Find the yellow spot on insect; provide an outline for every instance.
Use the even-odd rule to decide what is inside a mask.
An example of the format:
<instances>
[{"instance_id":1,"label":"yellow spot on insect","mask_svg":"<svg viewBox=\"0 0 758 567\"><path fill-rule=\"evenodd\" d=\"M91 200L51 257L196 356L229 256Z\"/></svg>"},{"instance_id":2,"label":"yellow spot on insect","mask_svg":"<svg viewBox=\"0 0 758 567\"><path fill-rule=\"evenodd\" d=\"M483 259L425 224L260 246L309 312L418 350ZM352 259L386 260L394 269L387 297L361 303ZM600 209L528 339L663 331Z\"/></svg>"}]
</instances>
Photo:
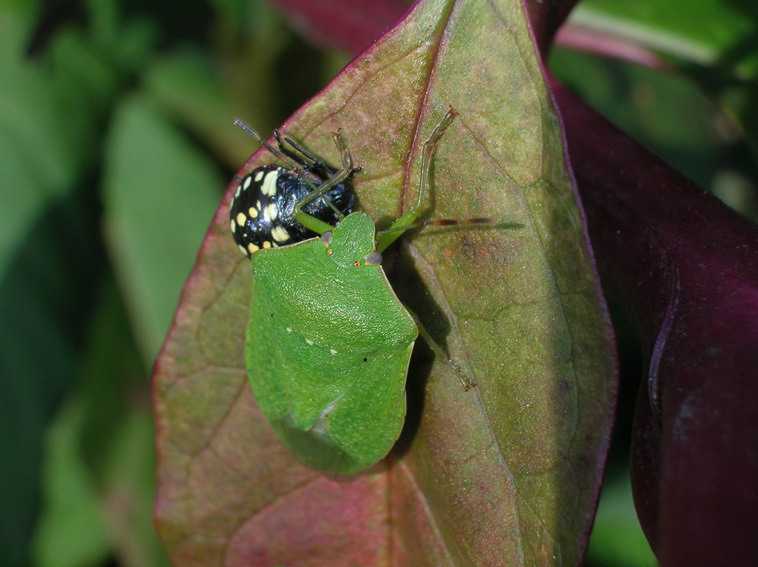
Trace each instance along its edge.
<instances>
[{"instance_id":1,"label":"yellow spot on insect","mask_svg":"<svg viewBox=\"0 0 758 567\"><path fill-rule=\"evenodd\" d=\"M240 250L243 254L247 254L247 252L243 246L242 245L238 245L238 246Z\"/></svg>"},{"instance_id":2,"label":"yellow spot on insect","mask_svg":"<svg viewBox=\"0 0 758 567\"><path fill-rule=\"evenodd\" d=\"M274 239L279 242L283 242L289 239L290 235L283 227L279 226L273 229L271 233Z\"/></svg>"},{"instance_id":3,"label":"yellow spot on insect","mask_svg":"<svg viewBox=\"0 0 758 567\"><path fill-rule=\"evenodd\" d=\"M249 216L252 218L256 218L258 215L259 211L254 207L250 207L248 211Z\"/></svg>"},{"instance_id":4,"label":"yellow spot on insect","mask_svg":"<svg viewBox=\"0 0 758 567\"><path fill-rule=\"evenodd\" d=\"M241 226L245 224L246 220L245 214L241 212L237 214L236 220L237 224Z\"/></svg>"},{"instance_id":5,"label":"yellow spot on insect","mask_svg":"<svg viewBox=\"0 0 758 567\"><path fill-rule=\"evenodd\" d=\"M273 196L276 191L276 184L278 179L279 171L275 169L275 171L268 173L265 177L261 186L261 190L262 194L269 196Z\"/></svg>"},{"instance_id":6,"label":"yellow spot on insect","mask_svg":"<svg viewBox=\"0 0 758 567\"><path fill-rule=\"evenodd\" d=\"M238 185L234 195L233 200L239 197L241 191L241 187L242 186Z\"/></svg>"},{"instance_id":7,"label":"yellow spot on insect","mask_svg":"<svg viewBox=\"0 0 758 567\"><path fill-rule=\"evenodd\" d=\"M253 243L249 243L248 246L249 253L251 254L255 252L260 249L258 246Z\"/></svg>"},{"instance_id":8,"label":"yellow spot on insect","mask_svg":"<svg viewBox=\"0 0 758 567\"><path fill-rule=\"evenodd\" d=\"M257 175L256 173L254 180L259 183L265 173L262 171L258 171Z\"/></svg>"},{"instance_id":9,"label":"yellow spot on insect","mask_svg":"<svg viewBox=\"0 0 758 567\"><path fill-rule=\"evenodd\" d=\"M337 351L333 349L330 349L330 352L332 355L336 355L337 353Z\"/></svg>"},{"instance_id":10,"label":"yellow spot on insect","mask_svg":"<svg viewBox=\"0 0 758 567\"><path fill-rule=\"evenodd\" d=\"M314 344L313 341L309 340L310 339L305 339L305 342L310 346L312 346Z\"/></svg>"},{"instance_id":11,"label":"yellow spot on insect","mask_svg":"<svg viewBox=\"0 0 758 567\"><path fill-rule=\"evenodd\" d=\"M278 210L276 204L272 203L265 208L263 212L264 218L270 221L276 220L278 216Z\"/></svg>"},{"instance_id":12,"label":"yellow spot on insect","mask_svg":"<svg viewBox=\"0 0 758 567\"><path fill-rule=\"evenodd\" d=\"M267 249L271 248L271 242L269 241L265 241L262 243L262 247L265 249Z\"/></svg>"},{"instance_id":13,"label":"yellow spot on insect","mask_svg":"<svg viewBox=\"0 0 758 567\"><path fill-rule=\"evenodd\" d=\"M234 219L233 218L230 222L230 228L232 233L234 233L236 230L236 223Z\"/></svg>"},{"instance_id":14,"label":"yellow spot on insect","mask_svg":"<svg viewBox=\"0 0 758 567\"><path fill-rule=\"evenodd\" d=\"M252 177L248 176L244 179L242 188L243 190L247 190L249 187L252 181Z\"/></svg>"}]
</instances>

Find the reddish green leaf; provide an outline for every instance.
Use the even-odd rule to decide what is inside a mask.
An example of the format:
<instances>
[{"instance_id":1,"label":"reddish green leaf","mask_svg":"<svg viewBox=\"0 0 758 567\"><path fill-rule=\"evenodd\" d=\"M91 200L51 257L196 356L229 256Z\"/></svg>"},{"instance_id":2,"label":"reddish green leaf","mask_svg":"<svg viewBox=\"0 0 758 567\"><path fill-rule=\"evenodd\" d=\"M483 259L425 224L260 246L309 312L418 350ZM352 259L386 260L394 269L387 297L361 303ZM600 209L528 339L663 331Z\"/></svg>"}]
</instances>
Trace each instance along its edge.
<instances>
[{"instance_id":1,"label":"reddish green leaf","mask_svg":"<svg viewBox=\"0 0 758 567\"><path fill-rule=\"evenodd\" d=\"M340 127L362 171L355 184L361 207L384 226L415 200L420 164L420 146L451 104L460 114L441 140L433 167L434 197L429 218L498 217L508 227L473 231L431 230L405 238L396 255L385 262L397 291L450 353L474 374L478 387L466 392L445 363L431 363L427 348L419 342L408 378L408 419L399 445L382 467L353 479L330 479L304 468L285 449L262 418L247 385L242 353L250 290L249 262L234 248L228 226L228 192L208 234L155 371L155 395L160 454L157 523L175 565L474 565L579 564L584 553L607 447L615 384L610 332L569 175L565 169L561 134L519 2L430 0L418 3L406 20L375 43L282 128L285 133L336 164L339 159L330 135ZM261 151L242 169L243 173L271 159Z\"/></svg>"}]
</instances>

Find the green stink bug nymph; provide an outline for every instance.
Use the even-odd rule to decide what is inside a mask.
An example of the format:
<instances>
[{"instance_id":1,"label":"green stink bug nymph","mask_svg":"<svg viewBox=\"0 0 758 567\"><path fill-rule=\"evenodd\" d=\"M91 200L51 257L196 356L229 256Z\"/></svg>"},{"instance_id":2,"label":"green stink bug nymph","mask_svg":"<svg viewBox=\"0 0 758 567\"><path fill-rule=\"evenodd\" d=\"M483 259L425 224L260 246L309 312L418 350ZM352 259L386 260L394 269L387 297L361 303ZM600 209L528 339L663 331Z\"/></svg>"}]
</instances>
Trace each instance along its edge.
<instances>
[{"instance_id":1,"label":"green stink bug nymph","mask_svg":"<svg viewBox=\"0 0 758 567\"><path fill-rule=\"evenodd\" d=\"M406 409L405 382L413 346L420 330L437 354L446 358L397 298L381 267L381 252L409 228L431 224L417 221L429 181L429 169L434 147L456 113L451 109L423 146L421 186L416 206L400 217L388 230L377 234L373 220L363 212L350 213L335 227L318 231L322 236L279 248L260 249L251 255L253 282L250 317L246 337L245 354L250 383L261 410L285 444L306 464L321 471L349 474L369 468L387 454L401 433ZM350 159L343 150L343 161L350 170ZM485 219L470 219L467 223L491 222ZM459 221L440 221L434 224L459 224ZM302 212L297 218L310 222Z\"/></svg>"},{"instance_id":2,"label":"green stink bug nymph","mask_svg":"<svg viewBox=\"0 0 758 567\"><path fill-rule=\"evenodd\" d=\"M294 245L252 255L254 277L251 312L246 344L246 355L252 389L264 414L287 445L306 463L320 470L350 473L369 467L385 456L399 435L405 415L405 378L412 349L418 332L413 320L393 292L380 266L366 261L374 252L374 223L365 213L357 212L346 217L325 239L313 239ZM293 278L293 266L300 269L298 276Z\"/></svg>"}]
</instances>

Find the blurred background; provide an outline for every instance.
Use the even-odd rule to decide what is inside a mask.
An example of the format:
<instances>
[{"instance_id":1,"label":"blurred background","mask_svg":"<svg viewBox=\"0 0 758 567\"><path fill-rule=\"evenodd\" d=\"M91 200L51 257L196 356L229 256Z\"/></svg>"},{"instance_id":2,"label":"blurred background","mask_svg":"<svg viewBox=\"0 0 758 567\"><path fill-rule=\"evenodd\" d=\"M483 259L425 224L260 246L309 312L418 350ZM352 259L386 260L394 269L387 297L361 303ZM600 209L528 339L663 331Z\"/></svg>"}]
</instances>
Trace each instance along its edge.
<instances>
[{"instance_id":1,"label":"blurred background","mask_svg":"<svg viewBox=\"0 0 758 567\"><path fill-rule=\"evenodd\" d=\"M227 184L257 146L231 122L238 116L266 135L323 87L350 60L351 54L313 44L288 25L287 11L260 0L170 1L0 0L0 347L0 504L0 564L7 566L73 567L98 566L152 567L169 564L151 525L155 456L149 377L187 276ZM740 96L713 88L718 65L681 55L670 73L557 48L549 61L555 74L610 119L731 206L755 220L758 216L756 161L739 123ZM588 557L587 565L648 566L656 563L640 530L631 501L627 466L632 409L642 366L627 324L612 306L620 345L623 376L619 415L606 483ZM603 25L610 0L592 0L573 15L579 25ZM620 15L657 38L666 36L666 18L641 9L641 15Z\"/></svg>"}]
</instances>

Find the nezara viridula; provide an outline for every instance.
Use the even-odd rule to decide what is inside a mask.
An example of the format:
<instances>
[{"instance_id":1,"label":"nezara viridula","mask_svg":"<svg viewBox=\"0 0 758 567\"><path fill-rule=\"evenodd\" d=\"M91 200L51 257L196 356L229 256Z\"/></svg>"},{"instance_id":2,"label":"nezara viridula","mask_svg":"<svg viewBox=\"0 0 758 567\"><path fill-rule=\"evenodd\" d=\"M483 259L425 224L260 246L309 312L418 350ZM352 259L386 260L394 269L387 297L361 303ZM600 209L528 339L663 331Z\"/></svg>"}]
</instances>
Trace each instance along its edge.
<instances>
[{"instance_id":1,"label":"nezara viridula","mask_svg":"<svg viewBox=\"0 0 758 567\"><path fill-rule=\"evenodd\" d=\"M278 150L267 143L251 128L238 119L238 124L273 154L286 162L289 166L267 165L255 169L240 179L230 205L230 224L232 235L240 250L248 256L258 250L286 245L316 236L316 232L295 218L302 212L310 219L315 219L329 226L336 224L353 210L354 198L349 178L360 168L353 168L339 133L335 134L335 143L343 154L343 167L338 170L305 151L290 139L280 137L278 132L273 133L278 144ZM321 233L325 225L315 225Z\"/></svg>"},{"instance_id":2,"label":"nezara viridula","mask_svg":"<svg viewBox=\"0 0 758 567\"><path fill-rule=\"evenodd\" d=\"M363 212L350 213L338 225L321 232L321 236L283 247L260 250L251 255L253 282L250 317L246 335L245 356L251 386L262 412L284 443L308 466L322 471L345 474L356 473L374 465L387 454L399 436L406 411L405 381L414 344L420 332L439 356L447 357L397 298L381 267L381 252L409 228L423 226L431 222L417 222L427 188L429 168L434 147L456 113L451 109L424 144L421 181L417 205L399 218L388 230L377 234L373 220ZM482 223L488 219L471 219L467 221L437 221L433 224Z\"/></svg>"}]
</instances>

